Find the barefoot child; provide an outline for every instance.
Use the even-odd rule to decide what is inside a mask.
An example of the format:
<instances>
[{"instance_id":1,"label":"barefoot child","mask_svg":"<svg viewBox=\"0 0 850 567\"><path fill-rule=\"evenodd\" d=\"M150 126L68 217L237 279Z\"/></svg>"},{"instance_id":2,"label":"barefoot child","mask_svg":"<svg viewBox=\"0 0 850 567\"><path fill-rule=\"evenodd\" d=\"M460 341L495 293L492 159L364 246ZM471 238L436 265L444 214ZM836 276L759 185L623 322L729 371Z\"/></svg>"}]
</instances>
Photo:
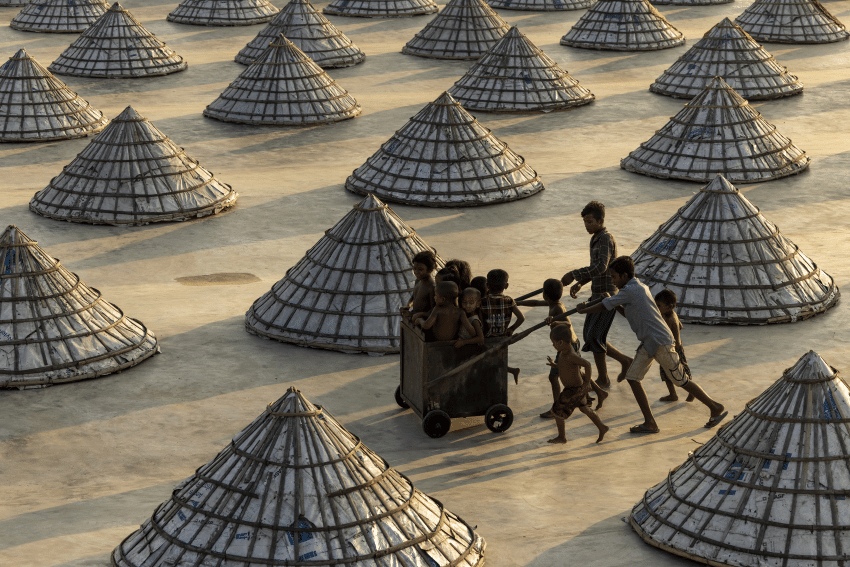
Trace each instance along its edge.
<instances>
[{"instance_id":1,"label":"barefoot child","mask_svg":"<svg viewBox=\"0 0 850 567\"><path fill-rule=\"evenodd\" d=\"M410 318L411 313L415 314L425 312L429 312L434 306L434 291L436 283L434 279L431 275L436 267L436 257L434 253L429 250L419 252L415 255L412 261L413 273L416 278L412 296L407 305L401 308L402 315L407 318Z\"/></svg>"},{"instance_id":2,"label":"barefoot child","mask_svg":"<svg viewBox=\"0 0 850 567\"><path fill-rule=\"evenodd\" d=\"M456 283L443 281L436 285L435 299L436 305L426 320L417 319L415 323L425 329L433 329L435 341L449 341L457 339L459 329L463 328L470 334L474 334L475 330L469 322L463 310L456 305L458 290Z\"/></svg>"},{"instance_id":3,"label":"barefoot child","mask_svg":"<svg viewBox=\"0 0 850 567\"><path fill-rule=\"evenodd\" d=\"M466 314L469 322L475 330L474 334L468 334L463 326L459 330L458 339L454 346L458 348L468 344L476 344L484 347L485 343L483 329L480 317L479 311L481 299L481 294L476 288L469 287L463 290L461 301L461 307Z\"/></svg>"},{"instance_id":4,"label":"barefoot child","mask_svg":"<svg viewBox=\"0 0 850 567\"><path fill-rule=\"evenodd\" d=\"M600 443L609 428L603 424L595 412L586 403L587 394L591 389L590 384L592 373L592 365L581 357L571 341L574 333L570 326L555 324L549 334L554 348L558 351L558 362L553 361L551 357L547 357L548 365L556 369L565 387L553 404L551 410L556 420L558 436L547 441L551 443L565 444L567 441L565 433L565 420L570 417L574 410L578 409L583 413L597 426L599 433L596 443Z\"/></svg>"},{"instance_id":5,"label":"barefoot child","mask_svg":"<svg viewBox=\"0 0 850 567\"><path fill-rule=\"evenodd\" d=\"M691 374L686 360L680 335L682 325L674 311L677 303L677 295L671 290L665 289L655 295L655 302L659 309L661 315L674 337L674 346L682 364L684 370L690 379ZM673 384L667 377L663 369L664 368L660 368L661 379L664 381L668 389L669 394L659 399L663 402L670 402L677 401L678 397ZM694 395L689 393L686 401L691 403L694 399Z\"/></svg>"},{"instance_id":6,"label":"barefoot child","mask_svg":"<svg viewBox=\"0 0 850 567\"><path fill-rule=\"evenodd\" d=\"M488 272L486 280L487 284L487 295L482 300L480 309L484 320L485 337L493 337L510 336L526 319L512 298L503 293L507 289L509 276L505 270L495 269ZM514 375L515 383L518 383L519 368L508 367L508 372ZM511 325L510 323L512 316L516 316L516 322Z\"/></svg>"}]
</instances>

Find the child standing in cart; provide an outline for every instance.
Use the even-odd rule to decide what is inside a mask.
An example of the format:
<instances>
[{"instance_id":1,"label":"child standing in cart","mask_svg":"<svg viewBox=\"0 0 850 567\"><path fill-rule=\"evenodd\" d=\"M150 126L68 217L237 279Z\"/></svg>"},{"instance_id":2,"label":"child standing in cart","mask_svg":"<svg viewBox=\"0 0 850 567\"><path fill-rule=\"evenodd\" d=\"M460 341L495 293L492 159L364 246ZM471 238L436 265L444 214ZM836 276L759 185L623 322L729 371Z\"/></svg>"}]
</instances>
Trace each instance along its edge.
<instances>
[{"instance_id":1,"label":"child standing in cart","mask_svg":"<svg viewBox=\"0 0 850 567\"><path fill-rule=\"evenodd\" d=\"M509 275L505 270L495 269L488 272L487 277L487 295L482 300L480 309L484 320L485 337L495 337L510 336L526 319L511 296L504 295L504 291L508 288ZM518 383L519 368L508 367L508 372L513 374L515 383ZM516 321L511 325L511 317L516 316Z\"/></svg>"},{"instance_id":2,"label":"child standing in cart","mask_svg":"<svg viewBox=\"0 0 850 567\"><path fill-rule=\"evenodd\" d=\"M412 262L413 273L416 280L414 287L412 296L407 305L401 307L401 313L408 320L411 314L424 313L429 313L435 304L435 289L436 283L432 275L436 267L436 255L431 250L426 250L418 253L413 257Z\"/></svg>"}]
</instances>

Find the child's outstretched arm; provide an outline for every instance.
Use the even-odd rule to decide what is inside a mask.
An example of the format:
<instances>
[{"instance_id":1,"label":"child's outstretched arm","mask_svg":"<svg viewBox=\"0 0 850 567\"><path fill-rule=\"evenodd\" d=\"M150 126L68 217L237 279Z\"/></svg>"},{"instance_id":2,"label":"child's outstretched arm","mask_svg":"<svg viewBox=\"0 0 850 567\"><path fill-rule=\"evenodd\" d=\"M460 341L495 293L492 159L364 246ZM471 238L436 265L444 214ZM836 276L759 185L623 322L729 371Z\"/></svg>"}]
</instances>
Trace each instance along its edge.
<instances>
[{"instance_id":1,"label":"child's outstretched arm","mask_svg":"<svg viewBox=\"0 0 850 567\"><path fill-rule=\"evenodd\" d=\"M423 329L430 329L436 322L438 314L438 309L432 309L430 316L423 322L420 318L417 322Z\"/></svg>"},{"instance_id":2,"label":"child's outstretched arm","mask_svg":"<svg viewBox=\"0 0 850 567\"><path fill-rule=\"evenodd\" d=\"M674 338L674 345L680 347L682 346L681 338L680 334L680 330L682 326L675 312L671 314L674 321L674 325L667 325L669 326Z\"/></svg>"},{"instance_id":3,"label":"child's outstretched arm","mask_svg":"<svg viewBox=\"0 0 850 567\"><path fill-rule=\"evenodd\" d=\"M525 320L524 314L520 311L516 305L512 306L512 313L517 320L506 330L506 336L510 336Z\"/></svg>"}]
</instances>

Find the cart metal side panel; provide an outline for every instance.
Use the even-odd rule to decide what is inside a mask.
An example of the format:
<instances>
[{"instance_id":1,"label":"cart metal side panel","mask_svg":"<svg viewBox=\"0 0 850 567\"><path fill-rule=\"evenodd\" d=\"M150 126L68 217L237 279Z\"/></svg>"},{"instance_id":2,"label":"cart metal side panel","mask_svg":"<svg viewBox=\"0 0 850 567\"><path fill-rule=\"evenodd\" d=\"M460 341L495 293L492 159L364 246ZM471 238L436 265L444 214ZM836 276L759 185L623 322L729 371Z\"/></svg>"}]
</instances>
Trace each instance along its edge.
<instances>
[{"instance_id":1,"label":"cart metal side panel","mask_svg":"<svg viewBox=\"0 0 850 567\"><path fill-rule=\"evenodd\" d=\"M414 328L403 320L401 324L401 354L400 358L401 370L401 393L403 398L418 416L422 418L424 401L423 396L423 378L425 374L425 356L424 352L426 344L423 339L421 330Z\"/></svg>"}]
</instances>

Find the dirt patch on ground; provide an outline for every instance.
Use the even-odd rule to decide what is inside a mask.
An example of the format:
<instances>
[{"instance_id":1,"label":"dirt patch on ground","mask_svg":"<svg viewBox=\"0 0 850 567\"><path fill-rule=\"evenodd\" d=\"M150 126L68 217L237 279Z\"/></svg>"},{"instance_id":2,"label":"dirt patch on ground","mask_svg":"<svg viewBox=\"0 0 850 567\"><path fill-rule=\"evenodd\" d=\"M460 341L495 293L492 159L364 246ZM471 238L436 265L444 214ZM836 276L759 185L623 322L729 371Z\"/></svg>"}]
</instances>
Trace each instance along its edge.
<instances>
[{"instance_id":1,"label":"dirt patch on ground","mask_svg":"<svg viewBox=\"0 0 850 567\"><path fill-rule=\"evenodd\" d=\"M241 285L262 281L256 276L249 273L215 273L205 275L189 276L176 278L176 281L182 285L193 286L230 285Z\"/></svg>"}]
</instances>

